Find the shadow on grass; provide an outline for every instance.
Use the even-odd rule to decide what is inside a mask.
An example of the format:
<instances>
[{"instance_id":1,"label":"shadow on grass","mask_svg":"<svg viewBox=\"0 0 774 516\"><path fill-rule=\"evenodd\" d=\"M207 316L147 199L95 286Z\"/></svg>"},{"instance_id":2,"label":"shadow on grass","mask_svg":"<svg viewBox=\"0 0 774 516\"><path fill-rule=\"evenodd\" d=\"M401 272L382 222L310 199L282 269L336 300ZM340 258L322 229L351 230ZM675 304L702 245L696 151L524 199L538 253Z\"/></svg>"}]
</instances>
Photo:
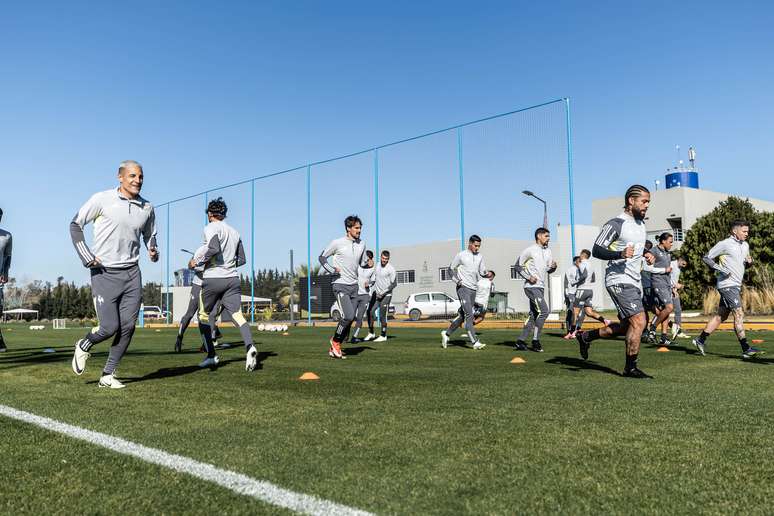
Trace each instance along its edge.
<instances>
[{"instance_id":1,"label":"shadow on grass","mask_svg":"<svg viewBox=\"0 0 774 516\"><path fill-rule=\"evenodd\" d=\"M609 367L575 357L571 357L557 356L544 362L548 364L562 365L567 370L575 372L579 372L583 370L592 370L614 375L617 376L622 376L619 372Z\"/></svg>"},{"instance_id":2,"label":"shadow on grass","mask_svg":"<svg viewBox=\"0 0 774 516\"><path fill-rule=\"evenodd\" d=\"M8 352L0 356L0 370L7 370L29 366L68 362L72 359L72 349L68 347L66 348L56 348L56 353L44 353L39 347L37 352L20 355Z\"/></svg>"},{"instance_id":3,"label":"shadow on grass","mask_svg":"<svg viewBox=\"0 0 774 516\"><path fill-rule=\"evenodd\" d=\"M726 354L707 352L707 356L713 356L721 358L734 359L746 363L760 365L769 365L774 363L774 358L767 358L759 357L761 358L752 357L754 358L745 359L741 357L741 350L739 354L732 355L730 354Z\"/></svg>"},{"instance_id":4,"label":"shadow on grass","mask_svg":"<svg viewBox=\"0 0 774 516\"><path fill-rule=\"evenodd\" d=\"M351 347L345 347L347 348L342 347L342 351L344 352L346 356L355 356L361 353L366 350L374 350L376 349L369 346L357 346Z\"/></svg>"}]
</instances>

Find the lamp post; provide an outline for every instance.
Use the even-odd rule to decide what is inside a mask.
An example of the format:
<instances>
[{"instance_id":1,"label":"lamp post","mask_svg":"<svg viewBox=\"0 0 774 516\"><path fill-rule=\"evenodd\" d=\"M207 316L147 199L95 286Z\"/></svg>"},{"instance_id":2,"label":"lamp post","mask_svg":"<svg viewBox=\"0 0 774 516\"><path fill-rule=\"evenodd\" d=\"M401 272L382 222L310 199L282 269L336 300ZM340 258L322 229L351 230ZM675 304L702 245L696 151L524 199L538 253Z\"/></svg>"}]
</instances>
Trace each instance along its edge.
<instances>
[{"instance_id":1,"label":"lamp post","mask_svg":"<svg viewBox=\"0 0 774 516\"><path fill-rule=\"evenodd\" d=\"M543 225L544 228L549 229L548 225L547 206L546 201L536 195L532 191L526 190L522 191L522 193L527 196L532 197L543 203L544 208Z\"/></svg>"}]
</instances>

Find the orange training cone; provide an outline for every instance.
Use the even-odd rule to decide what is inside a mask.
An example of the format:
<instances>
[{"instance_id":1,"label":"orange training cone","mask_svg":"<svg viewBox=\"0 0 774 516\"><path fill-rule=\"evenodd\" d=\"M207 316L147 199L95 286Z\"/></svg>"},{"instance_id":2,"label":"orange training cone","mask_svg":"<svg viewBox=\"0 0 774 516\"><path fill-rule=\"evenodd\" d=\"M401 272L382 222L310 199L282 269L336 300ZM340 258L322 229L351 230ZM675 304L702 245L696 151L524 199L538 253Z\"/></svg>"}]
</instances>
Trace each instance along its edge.
<instances>
[{"instance_id":1,"label":"orange training cone","mask_svg":"<svg viewBox=\"0 0 774 516\"><path fill-rule=\"evenodd\" d=\"M522 364L526 363L526 360L520 357L514 357L510 362L510 363L515 364Z\"/></svg>"},{"instance_id":2,"label":"orange training cone","mask_svg":"<svg viewBox=\"0 0 774 516\"><path fill-rule=\"evenodd\" d=\"M761 344L765 341L762 339L752 339L752 343L755 344Z\"/></svg>"},{"instance_id":3,"label":"orange training cone","mask_svg":"<svg viewBox=\"0 0 774 516\"><path fill-rule=\"evenodd\" d=\"M657 352L668 352L670 351L668 347L664 346L660 346L662 347L657 348Z\"/></svg>"},{"instance_id":4,"label":"orange training cone","mask_svg":"<svg viewBox=\"0 0 774 516\"><path fill-rule=\"evenodd\" d=\"M299 378L299 380L319 380L319 376L312 372L304 372Z\"/></svg>"}]
</instances>

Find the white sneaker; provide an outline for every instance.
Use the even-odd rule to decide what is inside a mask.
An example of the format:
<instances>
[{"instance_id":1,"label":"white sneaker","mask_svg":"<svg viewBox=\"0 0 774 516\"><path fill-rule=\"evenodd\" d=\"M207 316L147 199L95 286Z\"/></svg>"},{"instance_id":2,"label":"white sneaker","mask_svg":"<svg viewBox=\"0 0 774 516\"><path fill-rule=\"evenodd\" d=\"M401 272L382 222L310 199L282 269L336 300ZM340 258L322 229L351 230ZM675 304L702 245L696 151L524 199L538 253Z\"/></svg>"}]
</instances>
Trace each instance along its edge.
<instances>
[{"instance_id":1,"label":"white sneaker","mask_svg":"<svg viewBox=\"0 0 774 516\"><path fill-rule=\"evenodd\" d=\"M107 375L103 375L100 379L98 385L100 388L104 387L114 389L121 389L126 386L116 378L114 374L109 374Z\"/></svg>"},{"instance_id":2,"label":"white sneaker","mask_svg":"<svg viewBox=\"0 0 774 516\"><path fill-rule=\"evenodd\" d=\"M253 371L257 364L257 358L258 352L254 345L247 351L246 358L246 366L245 364L246 371Z\"/></svg>"},{"instance_id":3,"label":"white sneaker","mask_svg":"<svg viewBox=\"0 0 774 516\"><path fill-rule=\"evenodd\" d=\"M448 345L449 337L445 330L441 332L441 343L443 348L446 349Z\"/></svg>"},{"instance_id":4,"label":"white sneaker","mask_svg":"<svg viewBox=\"0 0 774 516\"><path fill-rule=\"evenodd\" d=\"M477 342L473 344L473 349L478 350L483 349L487 345L479 341L477 341Z\"/></svg>"},{"instance_id":5,"label":"white sneaker","mask_svg":"<svg viewBox=\"0 0 774 516\"><path fill-rule=\"evenodd\" d=\"M369 333L363 340L364 341L370 341L375 339L375 335L373 333Z\"/></svg>"},{"instance_id":6,"label":"white sneaker","mask_svg":"<svg viewBox=\"0 0 774 516\"><path fill-rule=\"evenodd\" d=\"M219 360L219 356L215 355L217 356L207 358L198 364L200 368L213 367L219 364L220 358Z\"/></svg>"},{"instance_id":7,"label":"white sneaker","mask_svg":"<svg viewBox=\"0 0 774 516\"><path fill-rule=\"evenodd\" d=\"M381 334L378 338L374 339L374 342L384 342L388 340L386 336L381 336Z\"/></svg>"},{"instance_id":8,"label":"white sneaker","mask_svg":"<svg viewBox=\"0 0 774 516\"><path fill-rule=\"evenodd\" d=\"M79 346L83 339L76 342L75 347L74 355L72 361L72 368L73 372L77 375L82 375L85 370L86 361L90 358L90 353L83 351Z\"/></svg>"}]
</instances>

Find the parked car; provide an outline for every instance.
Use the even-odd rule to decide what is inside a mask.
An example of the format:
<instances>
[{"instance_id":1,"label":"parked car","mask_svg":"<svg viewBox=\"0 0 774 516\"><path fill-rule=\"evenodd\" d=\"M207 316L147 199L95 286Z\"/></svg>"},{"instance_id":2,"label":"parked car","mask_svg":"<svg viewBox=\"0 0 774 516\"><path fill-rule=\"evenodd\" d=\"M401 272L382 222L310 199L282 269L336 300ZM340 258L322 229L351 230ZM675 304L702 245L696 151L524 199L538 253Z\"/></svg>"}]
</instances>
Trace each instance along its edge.
<instances>
[{"instance_id":1,"label":"parked car","mask_svg":"<svg viewBox=\"0 0 774 516\"><path fill-rule=\"evenodd\" d=\"M162 319L166 320L169 314L168 310L163 312L159 306L150 305L146 305L142 308L144 319Z\"/></svg>"},{"instance_id":2,"label":"parked car","mask_svg":"<svg viewBox=\"0 0 774 516\"><path fill-rule=\"evenodd\" d=\"M411 294L405 302L404 314L409 316L409 320L416 321L425 316L431 317L436 316L450 316L456 313L461 306L459 300L454 299L442 292L423 292Z\"/></svg>"},{"instance_id":3,"label":"parked car","mask_svg":"<svg viewBox=\"0 0 774 516\"><path fill-rule=\"evenodd\" d=\"M342 311L339 306L337 299L331 307L330 312L330 316L333 320L338 322L341 318ZM396 310L394 305L390 304L388 308L388 316L394 316Z\"/></svg>"}]
</instances>

